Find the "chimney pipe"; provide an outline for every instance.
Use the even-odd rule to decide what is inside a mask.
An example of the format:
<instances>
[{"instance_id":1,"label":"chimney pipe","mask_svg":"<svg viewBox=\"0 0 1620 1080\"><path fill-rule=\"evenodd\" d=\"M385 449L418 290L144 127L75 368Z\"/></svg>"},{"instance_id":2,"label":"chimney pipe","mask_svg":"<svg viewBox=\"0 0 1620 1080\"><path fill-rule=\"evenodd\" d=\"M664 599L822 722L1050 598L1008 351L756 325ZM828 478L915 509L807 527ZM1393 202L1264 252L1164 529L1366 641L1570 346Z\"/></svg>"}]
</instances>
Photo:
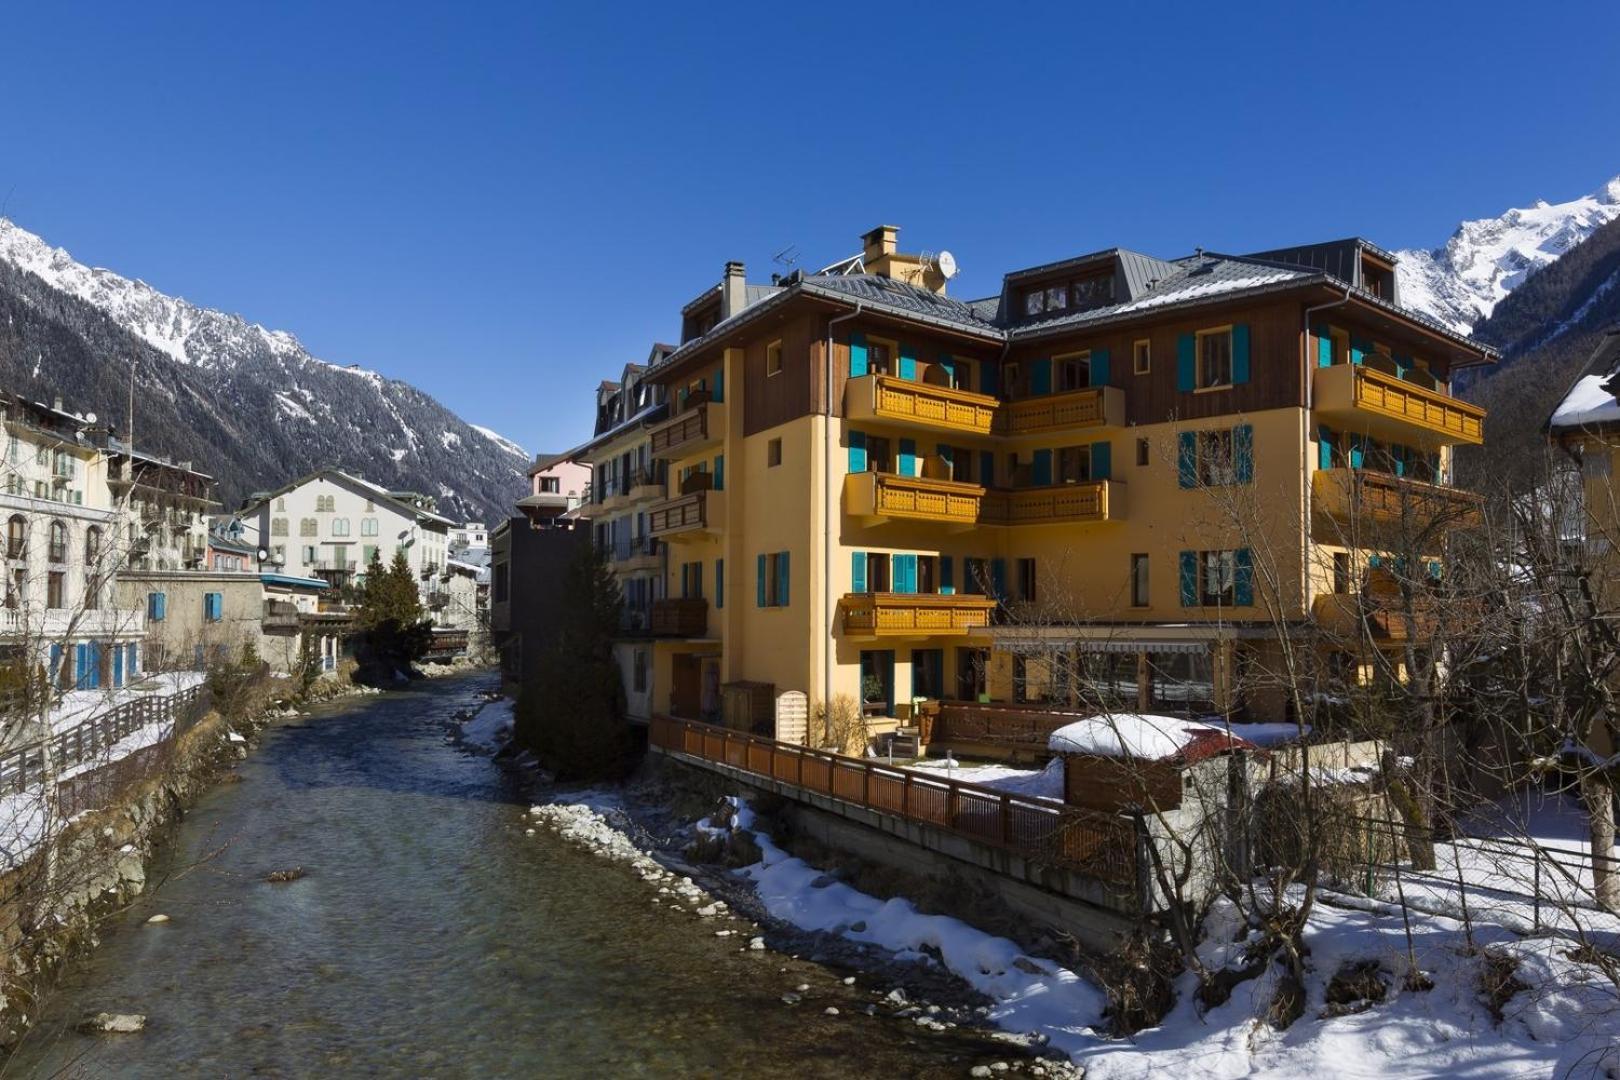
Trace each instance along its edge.
<instances>
[{"instance_id":1,"label":"chimney pipe","mask_svg":"<svg viewBox=\"0 0 1620 1080\"><path fill-rule=\"evenodd\" d=\"M863 257L868 266L868 272L872 272L870 264L886 256L891 256L897 253L897 242L898 226L880 225L862 236L863 248Z\"/></svg>"},{"instance_id":2,"label":"chimney pipe","mask_svg":"<svg viewBox=\"0 0 1620 1080\"><path fill-rule=\"evenodd\" d=\"M722 319L727 319L741 312L746 305L746 281L744 264L739 261L728 261L725 266L722 288Z\"/></svg>"}]
</instances>

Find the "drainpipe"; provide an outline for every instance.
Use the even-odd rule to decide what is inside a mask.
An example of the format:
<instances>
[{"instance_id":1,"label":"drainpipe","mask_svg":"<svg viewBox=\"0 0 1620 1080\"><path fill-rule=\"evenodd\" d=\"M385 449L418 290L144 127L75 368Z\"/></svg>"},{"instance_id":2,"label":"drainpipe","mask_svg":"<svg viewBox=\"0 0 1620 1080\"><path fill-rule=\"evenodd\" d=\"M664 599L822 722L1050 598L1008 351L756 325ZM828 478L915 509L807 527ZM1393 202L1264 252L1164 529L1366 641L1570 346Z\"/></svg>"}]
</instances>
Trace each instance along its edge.
<instances>
[{"instance_id":1,"label":"drainpipe","mask_svg":"<svg viewBox=\"0 0 1620 1080\"><path fill-rule=\"evenodd\" d=\"M865 302L857 302L853 311L844 315L831 318L828 323L824 361L824 396L825 411L821 504L824 521L823 549L824 611L826 622L824 641L823 678L823 708L830 714L832 679L835 645L833 612L835 605L831 576L831 547L833 532L833 515L831 507L831 479L833 456L832 436L833 404L833 358L834 328L837 324L851 320L862 314Z\"/></svg>"}]
</instances>

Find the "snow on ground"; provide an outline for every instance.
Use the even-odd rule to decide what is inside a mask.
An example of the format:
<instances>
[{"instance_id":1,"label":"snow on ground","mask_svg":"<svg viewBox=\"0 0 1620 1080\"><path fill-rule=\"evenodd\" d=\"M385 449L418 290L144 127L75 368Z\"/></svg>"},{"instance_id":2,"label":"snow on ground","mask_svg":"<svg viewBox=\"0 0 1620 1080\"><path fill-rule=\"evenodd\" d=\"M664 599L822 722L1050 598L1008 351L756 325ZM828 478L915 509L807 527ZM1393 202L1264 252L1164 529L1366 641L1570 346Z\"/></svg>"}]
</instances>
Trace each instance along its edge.
<instances>
[{"instance_id":1,"label":"snow on ground","mask_svg":"<svg viewBox=\"0 0 1620 1080\"><path fill-rule=\"evenodd\" d=\"M1042 769L1026 769L994 764L959 764L950 759L933 759L916 763L905 768L933 776L986 786L1025 796L1062 800L1064 779L1061 759L1055 759Z\"/></svg>"},{"instance_id":2,"label":"snow on ground","mask_svg":"<svg viewBox=\"0 0 1620 1080\"><path fill-rule=\"evenodd\" d=\"M145 674L135 682L117 689L74 690L64 694L48 715L52 730L60 732L81 723L96 715L132 701L158 696L170 696L203 683L207 674L198 670Z\"/></svg>"},{"instance_id":3,"label":"snow on ground","mask_svg":"<svg viewBox=\"0 0 1620 1080\"><path fill-rule=\"evenodd\" d=\"M486 705L474 717L462 725L461 738L464 742L493 753L503 748L510 739L514 721L514 701L503 697Z\"/></svg>"},{"instance_id":4,"label":"snow on ground","mask_svg":"<svg viewBox=\"0 0 1620 1080\"><path fill-rule=\"evenodd\" d=\"M1160 760L1174 756L1201 735L1216 734L1220 730L1198 722L1163 715L1118 713L1089 717L1061 727L1052 733L1047 747L1054 752L1085 754L1109 757L1128 757L1146 760Z\"/></svg>"}]
</instances>

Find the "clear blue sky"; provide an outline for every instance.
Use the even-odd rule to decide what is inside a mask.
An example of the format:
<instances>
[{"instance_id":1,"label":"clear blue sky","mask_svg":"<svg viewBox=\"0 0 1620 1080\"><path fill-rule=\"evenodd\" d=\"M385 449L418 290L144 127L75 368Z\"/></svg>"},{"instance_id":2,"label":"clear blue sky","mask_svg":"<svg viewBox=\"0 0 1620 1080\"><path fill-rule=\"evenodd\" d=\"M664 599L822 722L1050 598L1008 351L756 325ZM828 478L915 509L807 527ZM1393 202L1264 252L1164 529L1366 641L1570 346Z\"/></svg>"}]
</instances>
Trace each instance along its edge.
<instances>
[{"instance_id":1,"label":"clear blue sky","mask_svg":"<svg viewBox=\"0 0 1620 1080\"><path fill-rule=\"evenodd\" d=\"M298 335L317 356L410 380L460 413L537 449L559 449L589 434L591 387L678 330L678 308L738 257L763 281L773 252L795 243L810 268L854 251L859 233L880 222L901 224L904 250L950 248L963 268L956 295L993 294L1004 270L1115 244L1173 256L1197 246L1236 251L1360 232L1389 247L1438 245L1460 218L1587 192L1620 170L1619 26L1608 5L1276 5L768 4L741 5L506 4L224 4L12 5L0 51L0 197L7 215L82 259Z\"/></svg>"}]
</instances>

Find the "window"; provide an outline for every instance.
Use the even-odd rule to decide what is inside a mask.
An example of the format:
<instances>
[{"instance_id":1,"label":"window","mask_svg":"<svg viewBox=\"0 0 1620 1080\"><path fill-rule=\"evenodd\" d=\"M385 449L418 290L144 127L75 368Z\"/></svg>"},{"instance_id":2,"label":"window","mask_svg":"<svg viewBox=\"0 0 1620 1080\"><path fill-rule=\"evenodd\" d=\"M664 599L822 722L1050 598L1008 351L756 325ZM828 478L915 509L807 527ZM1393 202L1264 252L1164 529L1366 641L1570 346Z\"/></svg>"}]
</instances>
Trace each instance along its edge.
<instances>
[{"instance_id":1,"label":"window","mask_svg":"<svg viewBox=\"0 0 1620 1080\"><path fill-rule=\"evenodd\" d=\"M208 592L203 595L203 614L206 621L211 622L219 622L222 618L222 593L216 592Z\"/></svg>"},{"instance_id":2,"label":"window","mask_svg":"<svg viewBox=\"0 0 1620 1080\"><path fill-rule=\"evenodd\" d=\"M868 372L889 375L895 374L894 360L897 350L896 343L882 339L871 339L868 344Z\"/></svg>"},{"instance_id":3,"label":"window","mask_svg":"<svg viewBox=\"0 0 1620 1080\"><path fill-rule=\"evenodd\" d=\"M1082 389L1089 386L1090 352L1054 357L1057 380L1057 392L1064 392Z\"/></svg>"},{"instance_id":4,"label":"window","mask_svg":"<svg viewBox=\"0 0 1620 1080\"><path fill-rule=\"evenodd\" d=\"M1131 603L1133 607L1147 607L1150 603L1149 580L1149 556L1145 554L1132 554L1130 558L1131 590Z\"/></svg>"},{"instance_id":5,"label":"window","mask_svg":"<svg viewBox=\"0 0 1620 1080\"><path fill-rule=\"evenodd\" d=\"M758 555L757 560L757 607L789 607L790 580L789 552L776 552Z\"/></svg>"},{"instance_id":6,"label":"window","mask_svg":"<svg viewBox=\"0 0 1620 1080\"><path fill-rule=\"evenodd\" d=\"M312 566L318 563L319 559L318 550L317 546L311 545L304 545L301 550L303 563L308 566Z\"/></svg>"},{"instance_id":7,"label":"window","mask_svg":"<svg viewBox=\"0 0 1620 1080\"><path fill-rule=\"evenodd\" d=\"M87 567L94 568L100 561L102 533L100 527L91 526L86 530L85 539L85 560Z\"/></svg>"},{"instance_id":8,"label":"window","mask_svg":"<svg viewBox=\"0 0 1620 1080\"><path fill-rule=\"evenodd\" d=\"M912 664L912 697L938 700L944 696L944 653L942 649L913 649L911 654Z\"/></svg>"},{"instance_id":9,"label":"window","mask_svg":"<svg viewBox=\"0 0 1620 1080\"><path fill-rule=\"evenodd\" d=\"M285 497L279 497L276 501L275 509L279 512L285 512L287 508L286 505L286 501Z\"/></svg>"},{"instance_id":10,"label":"window","mask_svg":"<svg viewBox=\"0 0 1620 1080\"><path fill-rule=\"evenodd\" d=\"M1057 472L1056 483L1077 483L1092 479L1092 458L1090 446L1059 448L1056 454Z\"/></svg>"},{"instance_id":11,"label":"window","mask_svg":"<svg viewBox=\"0 0 1620 1080\"><path fill-rule=\"evenodd\" d=\"M300 537L312 537L318 535L318 519L307 517L300 520Z\"/></svg>"},{"instance_id":12,"label":"window","mask_svg":"<svg viewBox=\"0 0 1620 1080\"><path fill-rule=\"evenodd\" d=\"M362 552L362 564L368 566L373 562L378 560L378 546L374 544L363 545Z\"/></svg>"},{"instance_id":13,"label":"window","mask_svg":"<svg viewBox=\"0 0 1620 1080\"><path fill-rule=\"evenodd\" d=\"M319 495L317 498L316 512L331 512L335 511L335 496L329 495Z\"/></svg>"},{"instance_id":14,"label":"window","mask_svg":"<svg viewBox=\"0 0 1620 1080\"><path fill-rule=\"evenodd\" d=\"M1022 601L1033 602L1036 598L1036 560L1032 558L1018 558L1017 563L1017 581L1018 589L1017 598Z\"/></svg>"},{"instance_id":15,"label":"window","mask_svg":"<svg viewBox=\"0 0 1620 1080\"><path fill-rule=\"evenodd\" d=\"M1151 343L1149 339L1139 339L1133 342L1133 374L1140 375L1151 373Z\"/></svg>"},{"instance_id":16,"label":"window","mask_svg":"<svg viewBox=\"0 0 1620 1080\"><path fill-rule=\"evenodd\" d=\"M680 570L680 597L685 598L698 599L703 597L703 564L699 562L688 562L682 564Z\"/></svg>"},{"instance_id":17,"label":"window","mask_svg":"<svg viewBox=\"0 0 1620 1080\"><path fill-rule=\"evenodd\" d=\"M767 445L767 463L768 467L775 467L780 465L782 460L782 440L779 438L772 438Z\"/></svg>"},{"instance_id":18,"label":"window","mask_svg":"<svg viewBox=\"0 0 1620 1080\"><path fill-rule=\"evenodd\" d=\"M60 521L53 521L50 525L48 558L50 562L57 563L65 562L67 558L68 530L65 524Z\"/></svg>"},{"instance_id":19,"label":"window","mask_svg":"<svg viewBox=\"0 0 1620 1080\"><path fill-rule=\"evenodd\" d=\"M47 607L53 609L60 609L66 606L65 582L66 576L62 571L50 571L47 576Z\"/></svg>"},{"instance_id":20,"label":"window","mask_svg":"<svg viewBox=\"0 0 1620 1080\"><path fill-rule=\"evenodd\" d=\"M13 609L26 605L28 593L28 574L26 569L14 569L8 584L6 599L6 607Z\"/></svg>"},{"instance_id":21,"label":"window","mask_svg":"<svg viewBox=\"0 0 1620 1080\"><path fill-rule=\"evenodd\" d=\"M539 493L560 493L560 478L549 476L542 476L538 478L539 484Z\"/></svg>"},{"instance_id":22,"label":"window","mask_svg":"<svg viewBox=\"0 0 1620 1080\"><path fill-rule=\"evenodd\" d=\"M647 650L639 648L634 651L633 670L633 692L642 693L647 691L648 659Z\"/></svg>"},{"instance_id":23,"label":"window","mask_svg":"<svg viewBox=\"0 0 1620 1080\"><path fill-rule=\"evenodd\" d=\"M7 558L21 559L26 557L27 520L21 515L14 515L8 520L7 535Z\"/></svg>"},{"instance_id":24,"label":"window","mask_svg":"<svg viewBox=\"0 0 1620 1080\"><path fill-rule=\"evenodd\" d=\"M366 517L361 519L361 535L364 537L376 537L379 533L379 526L378 519L374 517Z\"/></svg>"},{"instance_id":25,"label":"window","mask_svg":"<svg viewBox=\"0 0 1620 1080\"><path fill-rule=\"evenodd\" d=\"M1201 603L1205 606L1231 606L1235 603L1236 551L1228 550L1201 552L1199 558L1200 565Z\"/></svg>"},{"instance_id":26,"label":"window","mask_svg":"<svg viewBox=\"0 0 1620 1080\"><path fill-rule=\"evenodd\" d=\"M989 584L989 573L985 559L968 557L964 561L963 592L970 595L986 595Z\"/></svg>"},{"instance_id":27,"label":"window","mask_svg":"<svg viewBox=\"0 0 1620 1080\"><path fill-rule=\"evenodd\" d=\"M767 377L780 374L782 370L782 344L779 340L767 345L765 355L765 369Z\"/></svg>"},{"instance_id":28,"label":"window","mask_svg":"<svg viewBox=\"0 0 1620 1080\"><path fill-rule=\"evenodd\" d=\"M1232 382L1232 337L1231 326L1214 330L1199 331L1197 335L1197 389L1212 389L1230 386Z\"/></svg>"},{"instance_id":29,"label":"window","mask_svg":"<svg viewBox=\"0 0 1620 1080\"><path fill-rule=\"evenodd\" d=\"M869 436L865 438L866 450L866 471L885 473L893 473L893 463L890 441L884 437Z\"/></svg>"},{"instance_id":30,"label":"window","mask_svg":"<svg viewBox=\"0 0 1620 1080\"><path fill-rule=\"evenodd\" d=\"M271 520L270 534L273 536L288 536L288 520L283 517L276 517Z\"/></svg>"},{"instance_id":31,"label":"window","mask_svg":"<svg viewBox=\"0 0 1620 1080\"><path fill-rule=\"evenodd\" d=\"M331 534L335 537L346 537L350 535L350 520L346 517L333 518L331 530Z\"/></svg>"},{"instance_id":32,"label":"window","mask_svg":"<svg viewBox=\"0 0 1620 1080\"><path fill-rule=\"evenodd\" d=\"M1233 431L1229 429L1199 432L1197 437L1198 475L1200 482L1206 485L1226 485L1234 483L1236 479Z\"/></svg>"},{"instance_id":33,"label":"window","mask_svg":"<svg viewBox=\"0 0 1620 1080\"><path fill-rule=\"evenodd\" d=\"M1349 592L1350 573L1348 552L1335 552L1332 557L1332 572L1333 576L1332 589L1335 594L1345 594Z\"/></svg>"},{"instance_id":34,"label":"window","mask_svg":"<svg viewBox=\"0 0 1620 1080\"><path fill-rule=\"evenodd\" d=\"M1150 461L1150 444L1148 438L1138 438L1136 441L1136 465L1139 467L1144 467L1148 465Z\"/></svg>"}]
</instances>

